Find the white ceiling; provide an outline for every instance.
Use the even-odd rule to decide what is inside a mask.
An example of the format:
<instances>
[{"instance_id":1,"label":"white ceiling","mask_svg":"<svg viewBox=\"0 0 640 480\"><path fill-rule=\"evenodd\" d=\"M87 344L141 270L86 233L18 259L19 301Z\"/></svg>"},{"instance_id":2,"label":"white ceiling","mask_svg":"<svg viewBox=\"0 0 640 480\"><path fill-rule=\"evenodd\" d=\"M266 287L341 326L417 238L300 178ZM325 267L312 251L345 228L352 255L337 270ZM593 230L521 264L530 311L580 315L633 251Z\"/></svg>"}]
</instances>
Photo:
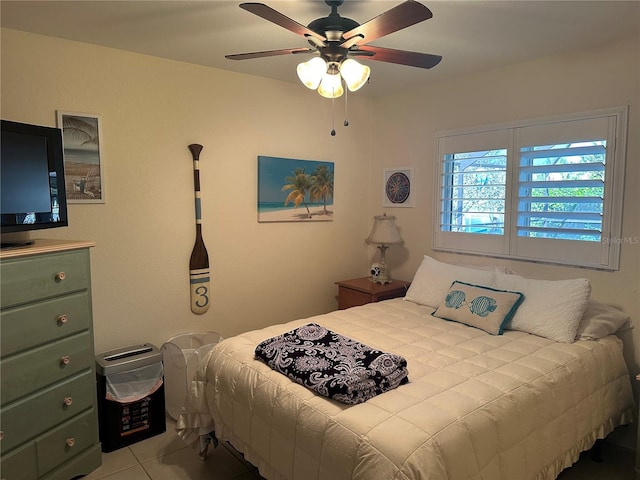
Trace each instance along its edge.
<instances>
[{"instance_id":1,"label":"white ceiling","mask_svg":"<svg viewBox=\"0 0 640 480\"><path fill-rule=\"evenodd\" d=\"M379 95L390 89L405 88L552 55L570 52L640 35L640 1L521 0L509 1L463 1L421 0L433 13L433 18L372 42L378 46L442 55L443 61L432 70L427 70L367 60L372 69L370 83L357 93L364 95ZM293 33L239 8L239 1L51 1L1 0L0 18L2 27L95 44L165 58L297 83L295 67L304 57L294 55L237 61L224 59L225 54L289 48L308 47L306 41ZM322 0L279 1L263 0L266 4L303 25L329 13L329 7ZM399 4L403 0L347 0L338 10L341 15L362 23Z\"/></svg>"}]
</instances>

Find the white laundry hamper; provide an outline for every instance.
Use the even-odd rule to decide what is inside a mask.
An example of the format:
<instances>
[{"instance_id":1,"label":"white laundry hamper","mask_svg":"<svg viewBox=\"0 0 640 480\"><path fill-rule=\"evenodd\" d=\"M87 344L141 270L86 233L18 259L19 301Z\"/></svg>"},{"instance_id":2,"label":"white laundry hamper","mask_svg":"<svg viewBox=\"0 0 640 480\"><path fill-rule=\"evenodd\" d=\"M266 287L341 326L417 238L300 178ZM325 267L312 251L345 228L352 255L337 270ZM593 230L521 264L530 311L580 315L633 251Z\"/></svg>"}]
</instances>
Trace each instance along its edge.
<instances>
[{"instance_id":1,"label":"white laundry hamper","mask_svg":"<svg viewBox=\"0 0 640 480\"><path fill-rule=\"evenodd\" d=\"M176 421L185 403L189 386L201 362L214 346L223 339L217 332L207 332L205 333L187 333L178 335L171 338L161 346L162 357L164 366L165 397L166 413Z\"/></svg>"}]
</instances>

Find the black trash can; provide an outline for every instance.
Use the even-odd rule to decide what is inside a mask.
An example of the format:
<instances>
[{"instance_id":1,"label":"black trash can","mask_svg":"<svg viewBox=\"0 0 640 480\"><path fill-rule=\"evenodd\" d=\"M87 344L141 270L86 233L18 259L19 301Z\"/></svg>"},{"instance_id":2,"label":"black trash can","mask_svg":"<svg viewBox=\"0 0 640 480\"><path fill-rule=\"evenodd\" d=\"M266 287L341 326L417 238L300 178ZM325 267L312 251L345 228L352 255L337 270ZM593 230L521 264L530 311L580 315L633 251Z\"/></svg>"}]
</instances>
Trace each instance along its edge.
<instances>
[{"instance_id":1,"label":"black trash can","mask_svg":"<svg viewBox=\"0 0 640 480\"><path fill-rule=\"evenodd\" d=\"M98 398L99 429L102 452L110 452L166 431L165 405L162 355L158 348L150 344L143 344L105 352L96 357L96 374Z\"/></svg>"}]
</instances>

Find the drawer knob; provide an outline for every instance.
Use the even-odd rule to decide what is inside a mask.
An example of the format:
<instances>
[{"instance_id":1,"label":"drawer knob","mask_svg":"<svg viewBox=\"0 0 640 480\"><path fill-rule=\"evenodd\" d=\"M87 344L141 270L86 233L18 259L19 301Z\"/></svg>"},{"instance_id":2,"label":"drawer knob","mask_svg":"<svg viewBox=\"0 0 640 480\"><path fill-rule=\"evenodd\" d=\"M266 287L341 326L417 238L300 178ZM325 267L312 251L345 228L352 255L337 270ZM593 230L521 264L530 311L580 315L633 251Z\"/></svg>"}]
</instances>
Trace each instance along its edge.
<instances>
[{"instance_id":1,"label":"drawer knob","mask_svg":"<svg viewBox=\"0 0 640 480\"><path fill-rule=\"evenodd\" d=\"M70 356L66 355L62 357L61 358L61 363L64 365L69 365L71 361L71 360Z\"/></svg>"},{"instance_id":2,"label":"drawer knob","mask_svg":"<svg viewBox=\"0 0 640 480\"><path fill-rule=\"evenodd\" d=\"M61 326L67 323L68 321L68 316L65 314L61 314L63 315L58 316L57 321L58 325Z\"/></svg>"},{"instance_id":3,"label":"drawer knob","mask_svg":"<svg viewBox=\"0 0 640 480\"><path fill-rule=\"evenodd\" d=\"M71 437L66 439L65 444L70 448L74 446L76 441L74 437Z\"/></svg>"},{"instance_id":4,"label":"drawer knob","mask_svg":"<svg viewBox=\"0 0 640 480\"><path fill-rule=\"evenodd\" d=\"M65 397L63 402L66 407L71 406L73 402L73 400L71 396L66 396L68 397Z\"/></svg>"},{"instance_id":5,"label":"drawer knob","mask_svg":"<svg viewBox=\"0 0 640 480\"><path fill-rule=\"evenodd\" d=\"M64 281L66 277L66 276L65 272L58 272L55 277L56 281L59 282Z\"/></svg>"}]
</instances>

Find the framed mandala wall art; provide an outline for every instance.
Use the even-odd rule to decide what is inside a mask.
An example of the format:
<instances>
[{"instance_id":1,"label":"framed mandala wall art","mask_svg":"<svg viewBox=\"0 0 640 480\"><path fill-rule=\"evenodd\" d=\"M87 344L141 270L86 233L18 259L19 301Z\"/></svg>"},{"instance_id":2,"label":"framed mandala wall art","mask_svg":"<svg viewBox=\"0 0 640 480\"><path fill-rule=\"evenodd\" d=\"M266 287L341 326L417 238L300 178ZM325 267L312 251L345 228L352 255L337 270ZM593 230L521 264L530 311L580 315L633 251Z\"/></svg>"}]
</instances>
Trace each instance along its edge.
<instances>
[{"instance_id":1,"label":"framed mandala wall art","mask_svg":"<svg viewBox=\"0 0 640 480\"><path fill-rule=\"evenodd\" d=\"M394 168L384 169L383 180L383 207L413 207L413 200L414 196L413 187L413 168L409 167Z\"/></svg>"}]
</instances>

